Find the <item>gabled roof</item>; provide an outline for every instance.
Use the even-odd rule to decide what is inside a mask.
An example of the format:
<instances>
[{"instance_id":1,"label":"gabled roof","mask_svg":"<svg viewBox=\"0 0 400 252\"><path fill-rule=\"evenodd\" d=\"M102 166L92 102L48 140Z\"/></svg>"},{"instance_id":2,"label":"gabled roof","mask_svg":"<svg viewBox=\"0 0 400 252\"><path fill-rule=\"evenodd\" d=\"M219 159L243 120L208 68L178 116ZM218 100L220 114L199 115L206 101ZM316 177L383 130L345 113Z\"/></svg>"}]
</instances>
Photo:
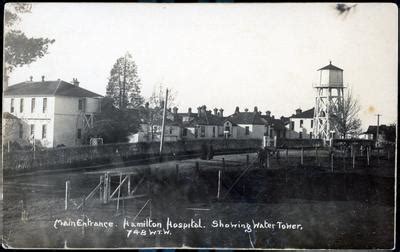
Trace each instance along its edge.
<instances>
[{"instance_id":1,"label":"gabled roof","mask_svg":"<svg viewBox=\"0 0 400 252\"><path fill-rule=\"evenodd\" d=\"M233 123L238 124L245 124L262 125L266 124L266 122L258 112L240 112L233 114L226 118L226 120L228 120Z\"/></svg>"},{"instance_id":2,"label":"gabled roof","mask_svg":"<svg viewBox=\"0 0 400 252\"><path fill-rule=\"evenodd\" d=\"M330 64L317 70L317 71L324 70L335 70L342 71L344 70L331 64L331 61Z\"/></svg>"},{"instance_id":3,"label":"gabled roof","mask_svg":"<svg viewBox=\"0 0 400 252\"><path fill-rule=\"evenodd\" d=\"M307 110L302 112L298 114L293 115L289 118L313 118L314 116L314 108Z\"/></svg>"},{"instance_id":4,"label":"gabled roof","mask_svg":"<svg viewBox=\"0 0 400 252\"><path fill-rule=\"evenodd\" d=\"M47 96L58 96L81 97L103 97L98 94L72 84L61 80L56 81L24 82L9 86L4 92L4 96L15 96L13 95L22 96L40 95Z\"/></svg>"},{"instance_id":5,"label":"gabled roof","mask_svg":"<svg viewBox=\"0 0 400 252\"><path fill-rule=\"evenodd\" d=\"M394 127L395 126L380 125L379 128L379 133L382 134L382 133L384 134L391 129L390 128L390 127ZM376 134L377 130L377 126L375 125L370 125L365 133L366 134Z\"/></svg>"}]
</instances>

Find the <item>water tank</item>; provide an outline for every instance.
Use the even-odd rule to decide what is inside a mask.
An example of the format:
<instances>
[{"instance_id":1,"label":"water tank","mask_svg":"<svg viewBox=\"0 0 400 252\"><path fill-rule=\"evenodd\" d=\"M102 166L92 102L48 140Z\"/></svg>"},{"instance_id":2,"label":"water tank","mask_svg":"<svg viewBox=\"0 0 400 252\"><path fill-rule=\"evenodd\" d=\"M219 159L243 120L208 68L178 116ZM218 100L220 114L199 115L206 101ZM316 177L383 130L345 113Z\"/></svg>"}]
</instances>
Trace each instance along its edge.
<instances>
[{"instance_id":1,"label":"water tank","mask_svg":"<svg viewBox=\"0 0 400 252\"><path fill-rule=\"evenodd\" d=\"M343 85L343 70L335 66L330 62L330 64L318 70L320 74L320 76L319 86L325 87L323 86L330 87L342 87Z\"/></svg>"}]
</instances>

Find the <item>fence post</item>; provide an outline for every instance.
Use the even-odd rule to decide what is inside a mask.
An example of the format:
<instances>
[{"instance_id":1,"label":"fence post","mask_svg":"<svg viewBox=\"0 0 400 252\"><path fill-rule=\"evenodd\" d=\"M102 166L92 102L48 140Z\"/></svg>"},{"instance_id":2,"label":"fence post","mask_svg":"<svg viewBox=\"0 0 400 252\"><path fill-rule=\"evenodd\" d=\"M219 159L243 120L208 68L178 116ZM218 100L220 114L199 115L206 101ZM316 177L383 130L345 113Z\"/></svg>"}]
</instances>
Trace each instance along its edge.
<instances>
[{"instance_id":1,"label":"fence post","mask_svg":"<svg viewBox=\"0 0 400 252\"><path fill-rule=\"evenodd\" d=\"M355 164L356 152L352 144L353 149L352 152L352 168L355 169Z\"/></svg>"},{"instance_id":2,"label":"fence post","mask_svg":"<svg viewBox=\"0 0 400 252\"><path fill-rule=\"evenodd\" d=\"M266 159L267 163L266 161L267 167L268 169L270 166L270 154L268 149L266 152Z\"/></svg>"},{"instance_id":3,"label":"fence post","mask_svg":"<svg viewBox=\"0 0 400 252\"><path fill-rule=\"evenodd\" d=\"M128 176L127 188L128 196L132 195L131 194L131 189L130 191L131 185L131 175L130 174L126 175Z\"/></svg>"},{"instance_id":4,"label":"fence post","mask_svg":"<svg viewBox=\"0 0 400 252\"><path fill-rule=\"evenodd\" d=\"M103 199L103 190L104 182L104 178L101 174L100 179L99 185L100 183L99 192L100 195L99 198L101 202Z\"/></svg>"},{"instance_id":5,"label":"fence post","mask_svg":"<svg viewBox=\"0 0 400 252\"><path fill-rule=\"evenodd\" d=\"M249 166L249 156L247 153L246 158L246 168L250 167Z\"/></svg>"},{"instance_id":6,"label":"fence post","mask_svg":"<svg viewBox=\"0 0 400 252\"><path fill-rule=\"evenodd\" d=\"M332 174L333 172L334 166L333 168L334 162L334 153L335 152L331 151L331 170Z\"/></svg>"},{"instance_id":7,"label":"fence post","mask_svg":"<svg viewBox=\"0 0 400 252\"><path fill-rule=\"evenodd\" d=\"M315 147L315 157L316 165L318 165L318 158L319 160L318 155L318 147Z\"/></svg>"},{"instance_id":8,"label":"fence post","mask_svg":"<svg viewBox=\"0 0 400 252\"><path fill-rule=\"evenodd\" d=\"M218 183L217 196L218 201L220 198L220 192L221 178L221 171L219 168L218 175Z\"/></svg>"},{"instance_id":9,"label":"fence post","mask_svg":"<svg viewBox=\"0 0 400 252\"><path fill-rule=\"evenodd\" d=\"M369 167L370 163L370 146L367 146L367 164Z\"/></svg>"},{"instance_id":10,"label":"fence post","mask_svg":"<svg viewBox=\"0 0 400 252\"><path fill-rule=\"evenodd\" d=\"M117 213L119 209L119 205L120 199L121 190L122 184L121 186L122 177L122 173L120 173L119 182L118 186L119 186L118 192L117 207Z\"/></svg>"},{"instance_id":11,"label":"fence post","mask_svg":"<svg viewBox=\"0 0 400 252\"><path fill-rule=\"evenodd\" d=\"M69 209L68 208L69 195L70 187L70 181L68 181L70 180L66 181L65 190L65 210Z\"/></svg>"},{"instance_id":12,"label":"fence post","mask_svg":"<svg viewBox=\"0 0 400 252\"><path fill-rule=\"evenodd\" d=\"M305 164L304 163L304 149L302 146L301 151L301 165Z\"/></svg>"},{"instance_id":13,"label":"fence post","mask_svg":"<svg viewBox=\"0 0 400 252\"><path fill-rule=\"evenodd\" d=\"M104 177L104 190L103 203L106 204L108 203L109 195L109 187L110 183L109 178L109 173L107 172Z\"/></svg>"},{"instance_id":14,"label":"fence post","mask_svg":"<svg viewBox=\"0 0 400 252\"><path fill-rule=\"evenodd\" d=\"M225 160L226 159L222 158L222 164L223 172L225 172Z\"/></svg>"},{"instance_id":15,"label":"fence post","mask_svg":"<svg viewBox=\"0 0 400 252\"><path fill-rule=\"evenodd\" d=\"M286 148L286 159L287 163L289 163L288 150L288 148Z\"/></svg>"}]
</instances>

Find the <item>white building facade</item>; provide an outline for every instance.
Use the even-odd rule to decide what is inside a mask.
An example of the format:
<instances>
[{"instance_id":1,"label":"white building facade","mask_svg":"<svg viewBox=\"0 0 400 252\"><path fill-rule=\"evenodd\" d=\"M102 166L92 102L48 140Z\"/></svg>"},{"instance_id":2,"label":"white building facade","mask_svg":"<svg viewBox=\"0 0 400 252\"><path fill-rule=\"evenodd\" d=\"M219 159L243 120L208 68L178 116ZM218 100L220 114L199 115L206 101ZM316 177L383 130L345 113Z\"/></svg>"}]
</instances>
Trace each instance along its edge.
<instances>
[{"instance_id":1,"label":"white building facade","mask_svg":"<svg viewBox=\"0 0 400 252\"><path fill-rule=\"evenodd\" d=\"M18 136L15 135L6 141L14 141L22 144L35 142L35 143L47 148L61 146L73 146L80 145L85 142L84 136L88 128L92 126L95 114L100 112L100 101L101 95L96 94L85 89L79 87L79 83L72 84L61 80L55 81L25 82L9 86L4 92L3 107L3 112L7 112L16 117L20 121L13 125L13 128L18 127Z\"/></svg>"}]
</instances>

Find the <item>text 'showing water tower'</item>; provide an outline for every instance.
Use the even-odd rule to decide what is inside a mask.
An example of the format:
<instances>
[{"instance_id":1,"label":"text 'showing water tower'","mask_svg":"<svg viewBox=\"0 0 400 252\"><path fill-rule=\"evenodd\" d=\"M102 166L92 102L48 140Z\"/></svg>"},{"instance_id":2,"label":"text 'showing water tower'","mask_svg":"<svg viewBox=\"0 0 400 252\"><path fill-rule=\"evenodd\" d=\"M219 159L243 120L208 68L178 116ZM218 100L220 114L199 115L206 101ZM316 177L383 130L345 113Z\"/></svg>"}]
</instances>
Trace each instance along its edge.
<instances>
[{"instance_id":1,"label":"text 'showing water tower'","mask_svg":"<svg viewBox=\"0 0 400 252\"><path fill-rule=\"evenodd\" d=\"M330 64L318 70L319 72L319 83L313 87L316 89L315 112L314 113L314 137L326 140L333 138L333 133L336 132L334 125L331 125L329 118L329 112L332 107L338 104L338 102L343 100L343 93L344 89L343 80L343 70L335 66L330 62Z\"/></svg>"}]
</instances>

